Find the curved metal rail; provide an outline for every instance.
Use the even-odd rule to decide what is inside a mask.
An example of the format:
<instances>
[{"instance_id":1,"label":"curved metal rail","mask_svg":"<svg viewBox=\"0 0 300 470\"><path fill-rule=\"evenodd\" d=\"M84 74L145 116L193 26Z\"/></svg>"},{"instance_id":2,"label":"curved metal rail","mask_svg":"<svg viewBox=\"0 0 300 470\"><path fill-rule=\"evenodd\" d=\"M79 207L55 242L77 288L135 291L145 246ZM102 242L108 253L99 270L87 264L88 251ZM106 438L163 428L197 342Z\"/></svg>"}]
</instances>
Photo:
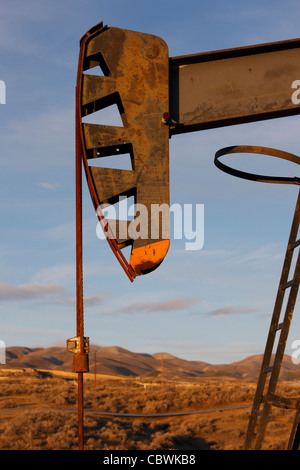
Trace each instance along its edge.
<instances>
[{"instance_id":1,"label":"curved metal rail","mask_svg":"<svg viewBox=\"0 0 300 470\"><path fill-rule=\"evenodd\" d=\"M289 177L267 176L256 174L246 172L231 168L220 161L220 157L226 155L240 153L262 154L279 158L298 164L300 164L300 157L290 153L271 148L257 146L237 145L223 148L216 152L214 162L217 167L222 171L237 177L249 180L267 183L292 184L300 185L300 177Z\"/></svg>"}]
</instances>

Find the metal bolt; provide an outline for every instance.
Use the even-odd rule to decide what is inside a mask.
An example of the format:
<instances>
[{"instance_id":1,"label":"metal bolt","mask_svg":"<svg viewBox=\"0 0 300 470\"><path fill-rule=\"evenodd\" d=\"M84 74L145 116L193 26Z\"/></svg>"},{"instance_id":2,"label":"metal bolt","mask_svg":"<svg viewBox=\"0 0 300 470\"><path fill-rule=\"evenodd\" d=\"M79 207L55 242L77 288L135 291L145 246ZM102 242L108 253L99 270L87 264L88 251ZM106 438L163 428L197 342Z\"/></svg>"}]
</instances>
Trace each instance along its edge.
<instances>
[{"instance_id":1,"label":"metal bolt","mask_svg":"<svg viewBox=\"0 0 300 470\"><path fill-rule=\"evenodd\" d=\"M169 112L165 112L164 114L163 112L162 123L164 124L168 124L170 120L170 114Z\"/></svg>"}]
</instances>

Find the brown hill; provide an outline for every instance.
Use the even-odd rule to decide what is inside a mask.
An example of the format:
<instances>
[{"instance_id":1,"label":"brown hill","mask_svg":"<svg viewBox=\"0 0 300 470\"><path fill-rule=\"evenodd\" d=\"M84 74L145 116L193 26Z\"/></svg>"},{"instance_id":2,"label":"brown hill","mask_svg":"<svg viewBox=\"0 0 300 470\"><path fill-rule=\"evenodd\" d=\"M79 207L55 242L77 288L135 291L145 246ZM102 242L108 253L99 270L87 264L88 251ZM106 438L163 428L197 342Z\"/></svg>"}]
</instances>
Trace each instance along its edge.
<instances>
[{"instance_id":1,"label":"brown hill","mask_svg":"<svg viewBox=\"0 0 300 470\"><path fill-rule=\"evenodd\" d=\"M227 377L248 380L257 380L263 355L254 355L234 363L216 365L198 361L190 361L173 356L167 353L156 353L152 355L144 353L135 353L120 347L114 346L109 347L91 346L90 355L90 370L94 371L94 354L96 350L96 369L98 373L120 376L147 377L156 377L161 375L163 364L164 378L179 378L216 377ZM72 371L73 355L62 347L37 348L19 347L7 347L6 352L6 364L0 366L2 368L26 368L67 371ZM281 378L285 380L300 379L300 367L293 364L290 356L285 356L281 368Z\"/></svg>"}]
</instances>

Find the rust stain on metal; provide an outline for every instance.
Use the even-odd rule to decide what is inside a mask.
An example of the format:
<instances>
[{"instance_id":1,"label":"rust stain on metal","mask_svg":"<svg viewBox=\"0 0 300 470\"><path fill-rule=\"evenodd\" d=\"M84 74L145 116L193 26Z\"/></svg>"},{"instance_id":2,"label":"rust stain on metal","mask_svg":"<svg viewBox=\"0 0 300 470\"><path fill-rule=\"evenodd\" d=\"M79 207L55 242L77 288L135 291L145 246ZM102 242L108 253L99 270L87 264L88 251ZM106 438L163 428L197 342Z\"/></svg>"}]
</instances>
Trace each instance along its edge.
<instances>
[{"instance_id":1,"label":"rust stain on metal","mask_svg":"<svg viewBox=\"0 0 300 470\"><path fill-rule=\"evenodd\" d=\"M172 118L178 123L171 128L171 135L175 134L275 118L300 114L300 106L291 101L291 85L293 80L300 76L300 39L283 41L243 47L170 58L170 111Z\"/></svg>"}]
</instances>

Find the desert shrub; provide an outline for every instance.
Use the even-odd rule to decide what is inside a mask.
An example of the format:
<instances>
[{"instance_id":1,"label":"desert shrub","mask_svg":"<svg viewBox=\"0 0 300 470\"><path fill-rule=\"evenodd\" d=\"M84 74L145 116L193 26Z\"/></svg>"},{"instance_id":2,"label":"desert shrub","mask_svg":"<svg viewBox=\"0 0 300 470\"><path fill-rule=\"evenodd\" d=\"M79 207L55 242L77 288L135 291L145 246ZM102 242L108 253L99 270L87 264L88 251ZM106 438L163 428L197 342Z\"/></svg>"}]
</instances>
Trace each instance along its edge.
<instances>
[{"instance_id":1,"label":"desert shrub","mask_svg":"<svg viewBox=\"0 0 300 470\"><path fill-rule=\"evenodd\" d=\"M0 403L0 409L18 408L18 401L15 399L7 399L5 400L1 400Z\"/></svg>"},{"instance_id":2,"label":"desert shrub","mask_svg":"<svg viewBox=\"0 0 300 470\"><path fill-rule=\"evenodd\" d=\"M173 445L173 441L171 436L163 432L156 432L153 437L150 444L148 442L147 448L150 450L168 450L172 449Z\"/></svg>"},{"instance_id":3,"label":"desert shrub","mask_svg":"<svg viewBox=\"0 0 300 470\"><path fill-rule=\"evenodd\" d=\"M232 411L198 414L183 417L130 419L109 418L90 414L85 414L85 448L89 450L136 449L148 449L153 450L168 449L190 450L195 449L237 449L242 448L250 410ZM0 413L0 449L77 449L77 380L56 377L47 377L32 373L30 376L23 375L10 377L0 380L0 408L15 408L25 403L30 403L37 408L44 408L45 411L10 411L2 418ZM240 381L229 381L217 382L216 380L187 383L163 383L152 381L98 379L95 387L93 380L86 380L84 390L85 410L128 413L168 413L182 411L191 411L230 406L234 404L252 404L256 385ZM267 448L283 447L284 433L290 433L290 423L286 417L286 412L281 410L274 412L274 425L270 424L271 439L266 441ZM297 384L283 384L280 392L285 396L297 396L298 392ZM45 410L50 408L76 411L72 413Z\"/></svg>"},{"instance_id":4,"label":"desert shrub","mask_svg":"<svg viewBox=\"0 0 300 470\"><path fill-rule=\"evenodd\" d=\"M60 390L59 392L52 397L51 403L64 406L65 405L69 405L76 404L77 402L77 396L75 390Z\"/></svg>"},{"instance_id":5,"label":"desert shrub","mask_svg":"<svg viewBox=\"0 0 300 470\"><path fill-rule=\"evenodd\" d=\"M12 381L7 380L9 381L3 383L3 381L1 381L0 394L0 396L6 396L14 394L15 395L24 393L24 390L28 390L27 389L24 384L17 382L19 381L11 380Z\"/></svg>"},{"instance_id":6,"label":"desert shrub","mask_svg":"<svg viewBox=\"0 0 300 470\"><path fill-rule=\"evenodd\" d=\"M23 412L5 422L0 424L0 430L2 438L2 448L10 450L11 449L16 450L21 449L25 450L29 449L33 450L44 449L55 449L59 450L63 449L76 448L74 437L77 431L76 416L71 415L67 416L63 413L49 412Z\"/></svg>"}]
</instances>

